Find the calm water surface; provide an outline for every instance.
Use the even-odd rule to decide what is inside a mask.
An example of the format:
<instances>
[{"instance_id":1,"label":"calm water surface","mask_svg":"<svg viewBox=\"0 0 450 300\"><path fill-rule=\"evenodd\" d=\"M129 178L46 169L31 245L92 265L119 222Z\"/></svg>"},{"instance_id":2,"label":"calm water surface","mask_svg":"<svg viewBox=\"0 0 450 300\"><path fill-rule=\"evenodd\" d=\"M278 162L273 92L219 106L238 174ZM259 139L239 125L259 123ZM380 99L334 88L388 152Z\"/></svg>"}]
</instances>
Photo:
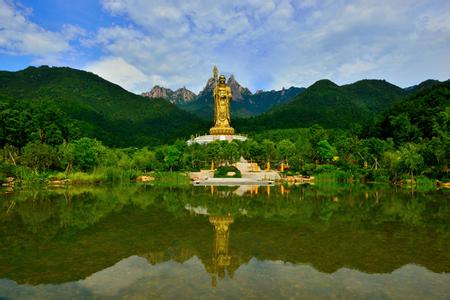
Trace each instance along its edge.
<instances>
[{"instance_id":1,"label":"calm water surface","mask_svg":"<svg viewBox=\"0 0 450 300\"><path fill-rule=\"evenodd\" d=\"M351 298L378 299L450 299L450 195L449 191L414 192L382 186L280 187L163 188L133 186L117 188L90 187L34 191L23 191L0 195L0 299L75 299L81 298L182 299L286 299L347 299Z\"/></svg>"}]
</instances>

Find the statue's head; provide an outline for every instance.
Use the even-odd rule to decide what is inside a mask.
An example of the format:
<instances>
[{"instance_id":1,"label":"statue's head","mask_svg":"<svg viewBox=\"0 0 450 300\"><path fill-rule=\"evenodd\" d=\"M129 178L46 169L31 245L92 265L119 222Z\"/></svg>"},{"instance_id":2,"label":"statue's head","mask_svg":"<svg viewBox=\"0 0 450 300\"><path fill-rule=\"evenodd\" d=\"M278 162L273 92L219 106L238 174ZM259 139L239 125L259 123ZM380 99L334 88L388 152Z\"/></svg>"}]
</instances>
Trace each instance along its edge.
<instances>
[{"instance_id":1,"label":"statue's head","mask_svg":"<svg viewBox=\"0 0 450 300\"><path fill-rule=\"evenodd\" d=\"M219 84L225 84L225 76L224 75L220 75L219 80Z\"/></svg>"}]
</instances>

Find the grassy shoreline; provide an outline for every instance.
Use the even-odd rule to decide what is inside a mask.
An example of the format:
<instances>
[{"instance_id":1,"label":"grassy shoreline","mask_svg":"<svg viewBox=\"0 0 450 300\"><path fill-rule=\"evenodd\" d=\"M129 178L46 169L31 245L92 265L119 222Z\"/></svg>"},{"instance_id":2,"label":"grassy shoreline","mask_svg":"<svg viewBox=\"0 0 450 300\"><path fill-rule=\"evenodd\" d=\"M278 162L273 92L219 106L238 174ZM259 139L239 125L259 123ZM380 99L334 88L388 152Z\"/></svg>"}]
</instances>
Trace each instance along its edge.
<instances>
[{"instance_id":1,"label":"grassy shoreline","mask_svg":"<svg viewBox=\"0 0 450 300\"><path fill-rule=\"evenodd\" d=\"M132 183L140 183L161 186L181 186L191 184L187 172L178 171L174 172L138 172L130 170L124 170L108 168L97 168L90 172L83 172L79 171L66 174L63 172L44 172L40 173L34 172L20 172L17 177L9 177L4 180L2 185L5 187L12 186L63 186L68 185L72 186L93 185L109 185L113 184L122 185ZM144 177L145 181L141 179Z\"/></svg>"},{"instance_id":2,"label":"grassy shoreline","mask_svg":"<svg viewBox=\"0 0 450 300\"><path fill-rule=\"evenodd\" d=\"M188 171L160 171L144 172L133 170L123 170L115 168L99 167L89 172L84 172L78 171L67 174L63 172L34 172L29 169L19 169L15 178L11 177L3 181L3 187L40 186L78 186L101 185L123 185L135 183L147 184L157 186L186 186L191 184ZM407 188L426 189L449 188L448 182L442 182L422 176L415 177L414 179L406 178L393 182L384 177L380 178L368 179L358 174L353 176L350 172L340 171L324 172L315 174L315 185L330 185L343 183L348 184L387 184Z\"/></svg>"}]
</instances>

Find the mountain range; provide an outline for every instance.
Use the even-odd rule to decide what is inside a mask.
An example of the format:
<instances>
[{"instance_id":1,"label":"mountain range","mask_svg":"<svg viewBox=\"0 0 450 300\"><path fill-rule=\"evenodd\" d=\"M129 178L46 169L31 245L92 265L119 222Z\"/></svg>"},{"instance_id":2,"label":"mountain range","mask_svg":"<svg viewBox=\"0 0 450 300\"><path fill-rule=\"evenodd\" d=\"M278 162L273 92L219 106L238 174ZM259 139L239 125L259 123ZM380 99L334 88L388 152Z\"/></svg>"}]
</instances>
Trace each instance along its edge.
<instances>
[{"instance_id":1,"label":"mountain range","mask_svg":"<svg viewBox=\"0 0 450 300\"><path fill-rule=\"evenodd\" d=\"M306 88L291 87L287 89L267 91L260 90L253 94L248 88L242 86L238 83L233 74L228 78L227 83L230 87L232 91L232 101L230 105L231 112L234 117L239 117L243 118L258 115L268 110L275 105L287 102L295 96L301 93ZM181 88L174 91L157 85L152 88L149 92L145 92L140 95L150 98L162 98L176 105L182 109L188 111L201 118L210 121L213 119L213 106L212 101L213 97L214 79L209 77L203 90L197 95L193 92L185 88Z\"/></svg>"},{"instance_id":2,"label":"mountain range","mask_svg":"<svg viewBox=\"0 0 450 300\"><path fill-rule=\"evenodd\" d=\"M275 106L266 112L253 118L239 120L235 122L236 126L247 132L256 128L260 130L279 128L303 128L318 124L327 128L349 128L355 124L363 124L374 117L377 114L388 108L395 102L409 93L403 89L383 80L362 80L351 84L339 86L329 80L319 80L304 91L291 99L286 103Z\"/></svg>"}]
</instances>

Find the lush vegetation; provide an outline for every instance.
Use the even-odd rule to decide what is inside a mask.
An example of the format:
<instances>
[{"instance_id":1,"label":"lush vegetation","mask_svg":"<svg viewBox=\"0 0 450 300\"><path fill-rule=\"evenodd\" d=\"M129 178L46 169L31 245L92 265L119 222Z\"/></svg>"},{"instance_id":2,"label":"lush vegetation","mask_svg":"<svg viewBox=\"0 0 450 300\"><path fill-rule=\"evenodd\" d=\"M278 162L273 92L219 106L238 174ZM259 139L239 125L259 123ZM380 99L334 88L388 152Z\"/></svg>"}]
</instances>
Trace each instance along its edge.
<instances>
[{"instance_id":1,"label":"lush vegetation","mask_svg":"<svg viewBox=\"0 0 450 300\"><path fill-rule=\"evenodd\" d=\"M1 140L6 135L13 135L21 137L22 141L18 146L22 146L27 139L29 130L33 132L35 128L29 128L29 121L39 122L41 118L35 115L36 106L42 108L36 113L49 115L56 111L55 119L62 115L71 122L72 131L80 133L76 137L88 136L100 140L105 144L113 147L146 146L153 146L171 142L180 137L188 138L191 134L200 131L206 131L207 127L205 123L199 119L162 99L148 99L131 93L91 73L68 68L31 67L17 72L0 71L0 98L3 130ZM62 132L62 138L66 140L70 132L65 132L59 128ZM65 120L61 119L54 125L67 124ZM57 121L46 118L46 122L53 123ZM45 110L50 103L50 111ZM48 130L56 130L54 127Z\"/></svg>"},{"instance_id":2,"label":"lush vegetation","mask_svg":"<svg viewBox=\"0 0 450 300\"><path fill-rule=\"evenodd\" d=\"M196 144L189 146L185 143L187 133L194 133L205 125L194 117L161 100L148 100L130 93L90 73L64 68L40 67L17 72L0 72L0 146L2 150L0 165L0 181L12 176L23 182L40 182L69 179L74 183L128 182L143 174L182 171L209 169L213 161L215 166L230 165L241 157L257 163L264 169L269 161L274 169L284 162L288 174L316 175L321 181L377 181L434 183L426 178L448 181L449 139L448 135L450 83L429 81L406 91L382 81L366 80L340 87L329 81L319 81L288 103L276 107L269 113L256 118L234 123L236 128L242 125L250 137L246 142L216 142L205 145ZM186 182L177 175L172 182ZM401 95L408 95L396 101Z\"/></svg>"},{"instance_id":3,"label":"lush vegetation","mask_svg":"<svg viewBox=\"0 0 450 300\"><path fill-rule=\"evenodd\" d=\"M214 177L219 178L241 178L241 172L236 167L232 166L220 166L215 170L214 175Z\"/></svg>"},{"instance_id":4,"label":"lush vegetation","mask_svg":"<svg viewBox=\"0 0 450 300\"><path fill-rule=\"evenodd\" d=\"M305 128L317 124L326 128L343 128L350 129L356 124L363 124L388 107L397 100L408 93L404 90L385 81L379 80L363 80L349 85L339 86L328 80L320 80L315 83L290 101L286 103L274 107L266 113L256 117L248 119L237 120L236 127L240 128L245 131L262 130L281 128Z\"/></svg>"}]
</instances>

